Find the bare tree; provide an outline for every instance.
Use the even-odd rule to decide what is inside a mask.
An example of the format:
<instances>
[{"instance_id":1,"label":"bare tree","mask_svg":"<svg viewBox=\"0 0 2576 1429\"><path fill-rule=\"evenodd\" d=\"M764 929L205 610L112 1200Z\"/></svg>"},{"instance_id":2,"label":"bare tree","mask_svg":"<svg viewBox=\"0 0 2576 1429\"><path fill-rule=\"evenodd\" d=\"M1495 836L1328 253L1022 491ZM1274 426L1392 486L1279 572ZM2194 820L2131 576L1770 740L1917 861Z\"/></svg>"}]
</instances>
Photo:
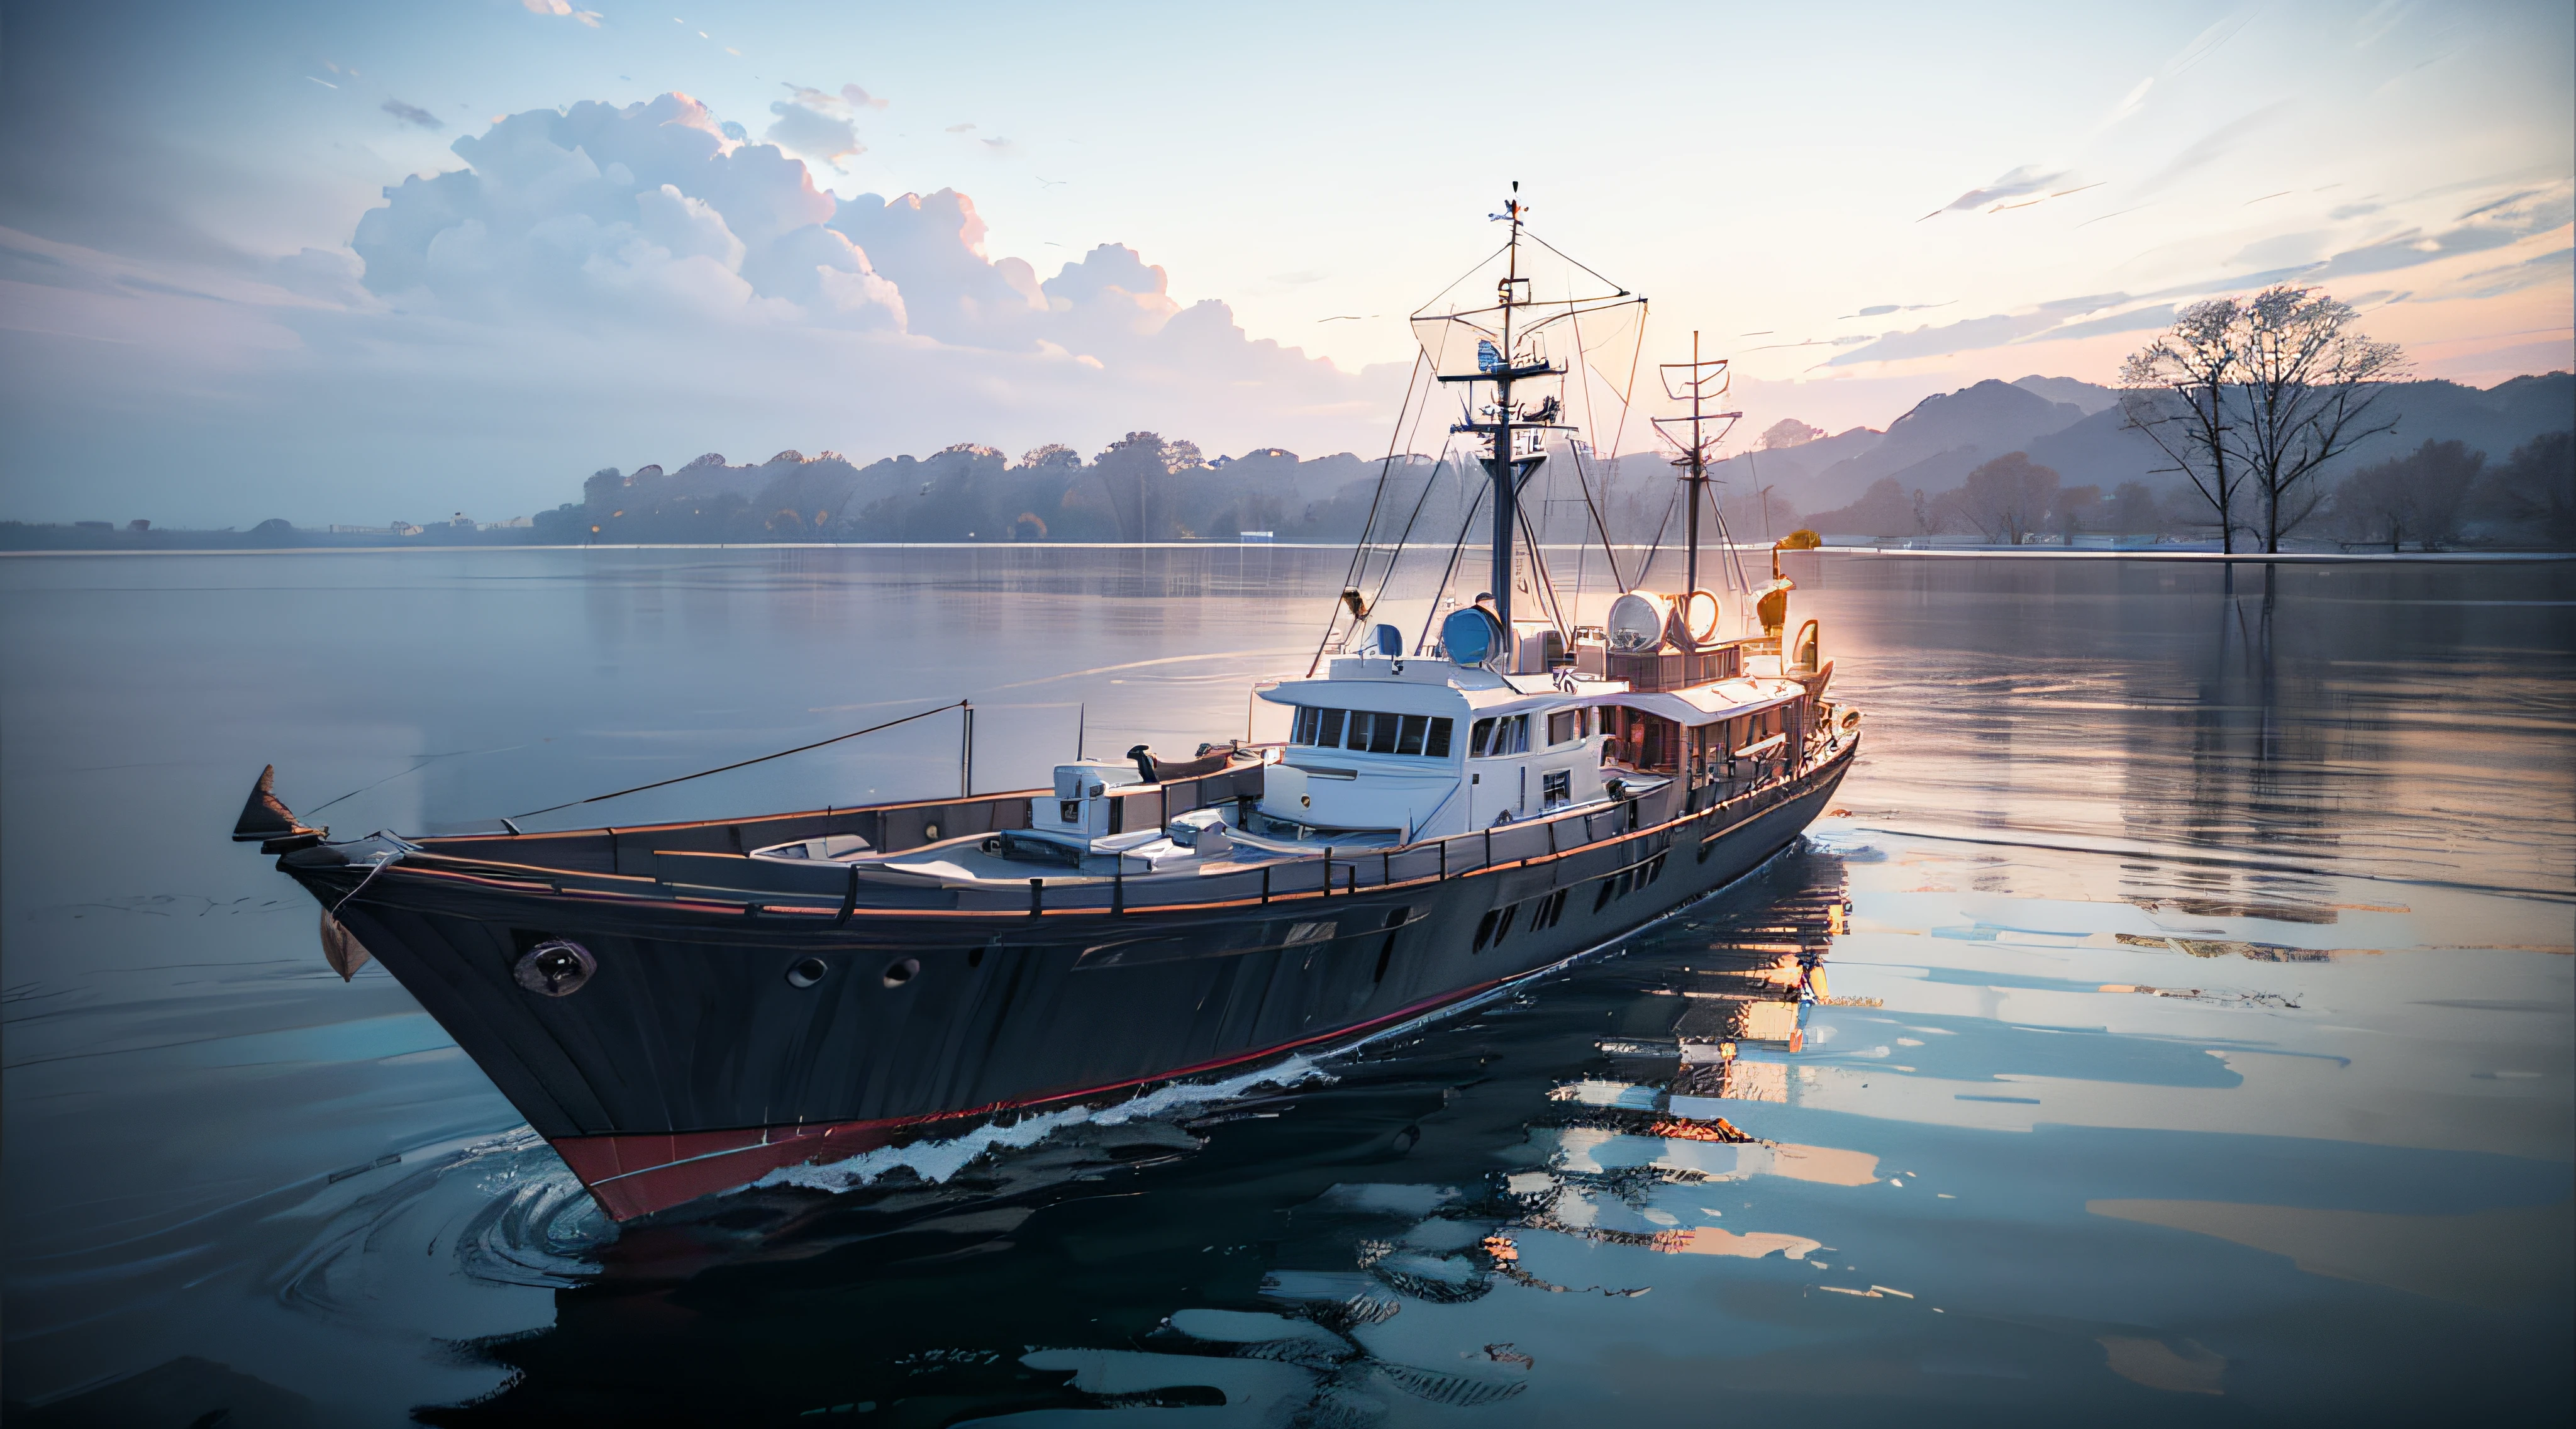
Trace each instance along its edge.
<instances>
[{"instance_id":1,"label":"bare tree","mask_svg":"<svg viewBox=\"0 0 2576 1429\"><path fill-rule=\"evenodd\" d=\"M2374 412L2386 383L2404 373L2404 355L2397 345L2373 342L2356 330L2356 310L2316 290L2280 284L2246 299L2213 299L2185 307L2168 333L2126 360L2121 375L2123 412L2129 426L2146 434L2188 479L2211 510L2229 552L2239 530L2255 536L2268 553L2317 510L2326 494L2315 477L2320 468L2358 443L2395 428L2395 417Z\"/></svg>"},{"instance_id":2,"label":"bare tree","mask_svg":"<svg viewBox=\"0 0 2576 1429\"><path fill-rule=\"evenodd\" d=\"M2237 374L2243 310L2234 299L2212 299L2184 307L2169 332L2125 360L2119 378L2125 425L2144 434L2192 485L2211 510L2225 551L2231 552L2241 523L2243 464L2231 462L2227 393Z\"/></svg>"},{"instance_id":3,"label":"bare tree","mask_svg":"<svg viewBox=\"0 0 2576 1429\"><path fill-rule=\"evenodd\" d=\"M2399 345L2372 341L2356 330L2357 312L2349 305L2313 290L2281 285L2264 290L2240 307L2243 338L2237 345L2235 442L2246 461L2260 509L2263 550L2277 553L2280 541L2313 513L2326 494L2314 477L2322 466L2366 439L2395 429L2396 414L2375 412L2387 382L2403 373L2406 360Z\"/></svg>"}]
</instances>

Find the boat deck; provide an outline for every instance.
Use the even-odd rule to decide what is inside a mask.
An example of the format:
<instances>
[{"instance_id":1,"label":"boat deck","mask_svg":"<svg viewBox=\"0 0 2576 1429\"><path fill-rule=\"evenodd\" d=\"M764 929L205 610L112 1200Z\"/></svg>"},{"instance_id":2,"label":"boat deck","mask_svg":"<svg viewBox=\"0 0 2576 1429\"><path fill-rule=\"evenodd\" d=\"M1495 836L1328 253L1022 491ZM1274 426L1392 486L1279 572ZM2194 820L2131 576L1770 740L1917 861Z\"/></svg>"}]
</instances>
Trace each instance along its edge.
<instances>
[{"instance_id":1,"label":"boat deck","mask_svg":"<svg viewBox=\"0 0 2576 1429\"><path fill-rule=\"evenodd\" d=\"M1331 831L1300 838L1247 831L1240 808L1221 805L1207 811L1218 815L1225 835L1223 851L1208 855L1157 830L1126 836L1123 847L1100 848L1101 840L1077 864L1010 854L1004 835L962 836L890 856L859 849L823 861L962 884L1024 888L1032 878L1043 877L1050 887L1146 878L1215 877L1314 860L1346 863L1414 850L1441 840L1420 840L1406 845L1385 831ZM1615 809L1618 801L1605 798L1551 809L1543 818L1521 821L1519 827L1596 815ZM1627 774L1630 795L1648 797L1671 783L1665 775ZM1023 847L1036 839L1022 832L1014 839ZM1264 825L1278 822L1256 812L1250 817ZM1478 836L1448 835L1450 841Z\"/></svg>"}]
</instances>

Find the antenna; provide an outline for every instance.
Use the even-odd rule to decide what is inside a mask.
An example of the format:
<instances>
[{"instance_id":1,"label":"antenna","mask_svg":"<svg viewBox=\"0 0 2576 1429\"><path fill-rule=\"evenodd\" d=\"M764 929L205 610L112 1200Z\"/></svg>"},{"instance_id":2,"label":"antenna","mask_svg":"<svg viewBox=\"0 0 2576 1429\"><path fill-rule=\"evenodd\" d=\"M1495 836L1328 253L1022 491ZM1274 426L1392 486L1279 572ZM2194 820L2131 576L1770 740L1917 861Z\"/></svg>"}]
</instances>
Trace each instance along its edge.
<instances>
[{"instance_id":1,"label":"antenna","mask_svg":"<svg viewBox=\"0 0 2576 1429\"><path fill-rule=\"evenodd\" d=\"M1659 370L1669 399L1689 402L1689 414L1652 418L1654 428L1679 454L1672 464L1683 469L1688 489L1686 592L1699 590L1700 506L1706 496L1708 456L1743 415L1741 411L1708 412L1709 401L1725 396L1732 381L1728 359L1703 359L1700 355L1700 333L1694 329L1691 362L1659 364Z\"/></svg>"}]
</instances>

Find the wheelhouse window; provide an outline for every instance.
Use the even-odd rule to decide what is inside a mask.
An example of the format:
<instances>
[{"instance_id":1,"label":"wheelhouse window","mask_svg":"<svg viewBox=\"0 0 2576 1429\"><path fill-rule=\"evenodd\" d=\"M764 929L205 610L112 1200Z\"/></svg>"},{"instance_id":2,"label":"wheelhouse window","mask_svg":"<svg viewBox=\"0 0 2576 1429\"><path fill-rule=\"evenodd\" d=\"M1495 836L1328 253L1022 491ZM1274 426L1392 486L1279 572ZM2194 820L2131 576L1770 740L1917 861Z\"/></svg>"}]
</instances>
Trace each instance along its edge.
<instances>
[{"instance_id":1,"label":"wheelhouse window","mask_svg":"<svg viewBox=\"0 0 2576 1429\"><path fill-rule=\"evenodd\" d=\"M1587 708L1577 708L1549 712L1547 719L1547 742L1551 747L1583 739L1587 734Z\"/></svg>"},{"instance_id":2,"label":"wheelhouse window","mask_svg":"<svg viewBox=\"0 0 2576 1429\"><path fill-rule=\"evenodd\" d=\"M1451 718L1299 706L1292 728L1290 741L1293 745L1348 749L1353 751L1444 758L1450 754L1453 726Z\"/></svg>"},{"instance_id":3,"label":"wheelhouse window","mask_svg":"<svg viewBox=\"0 0 2576 1429\"><path fill-rule=\"evenodd\" d=\"M1494 757L1524 753L1528 748L1529 715L1523 714L1476 721L1471 730L1470 754L1475 757Z\"/></svg>"}]
</instances>

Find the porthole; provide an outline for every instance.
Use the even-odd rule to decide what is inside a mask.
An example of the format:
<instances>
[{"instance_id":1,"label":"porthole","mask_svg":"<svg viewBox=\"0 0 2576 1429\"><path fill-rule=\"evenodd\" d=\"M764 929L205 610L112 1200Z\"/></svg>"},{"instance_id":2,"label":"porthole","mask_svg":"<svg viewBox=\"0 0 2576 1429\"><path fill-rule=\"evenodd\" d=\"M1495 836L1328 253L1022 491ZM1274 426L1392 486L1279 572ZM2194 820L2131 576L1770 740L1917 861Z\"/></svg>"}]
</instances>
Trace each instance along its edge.
<instances>
[{"instance_id":1,"label":"porthole","mask_svg":"<svg viewBox=\"0 0 2576 1429\"><path fill-rule=\"evenodd\" d=\"M939 825L935 822L925 824L924 832L925 842L937 842L941 837Z\"/></svg>"},{"instance_id":2,"label":"porthole","mask_svg":"<svg viewBox=\"0 0 2576 1429\"><path fill-rule=\"evenodd\" d=\"M882 975L886 987L898 987L907 983L918 973L920 965L918 959L904 958L889 964Z\"/></svg>"},{"instance_id":3,"label":"porthole","mask_svg":"<svg viewBox=\"0 0 2576 1429\"><path fill-rule=\"evenodd\" d=\"M520 956L513 968L514 979L523 989L553 998L567 996L581 989L597 970L596 958L585 948L570 940L551 939L536 944Z\"/></svg>"},{"instance_id":4,"label":"porthole","mask_svg":"<svg viewBox=\"0 0 2576 1429\"><path fill-rule=\"evenodd\" d=\"M810 988L824 979L828 972L828 966L821 958L807 957L796 962L789 967L785 975L788 982L798 988Z\"/></svg>"}]
</instances>

